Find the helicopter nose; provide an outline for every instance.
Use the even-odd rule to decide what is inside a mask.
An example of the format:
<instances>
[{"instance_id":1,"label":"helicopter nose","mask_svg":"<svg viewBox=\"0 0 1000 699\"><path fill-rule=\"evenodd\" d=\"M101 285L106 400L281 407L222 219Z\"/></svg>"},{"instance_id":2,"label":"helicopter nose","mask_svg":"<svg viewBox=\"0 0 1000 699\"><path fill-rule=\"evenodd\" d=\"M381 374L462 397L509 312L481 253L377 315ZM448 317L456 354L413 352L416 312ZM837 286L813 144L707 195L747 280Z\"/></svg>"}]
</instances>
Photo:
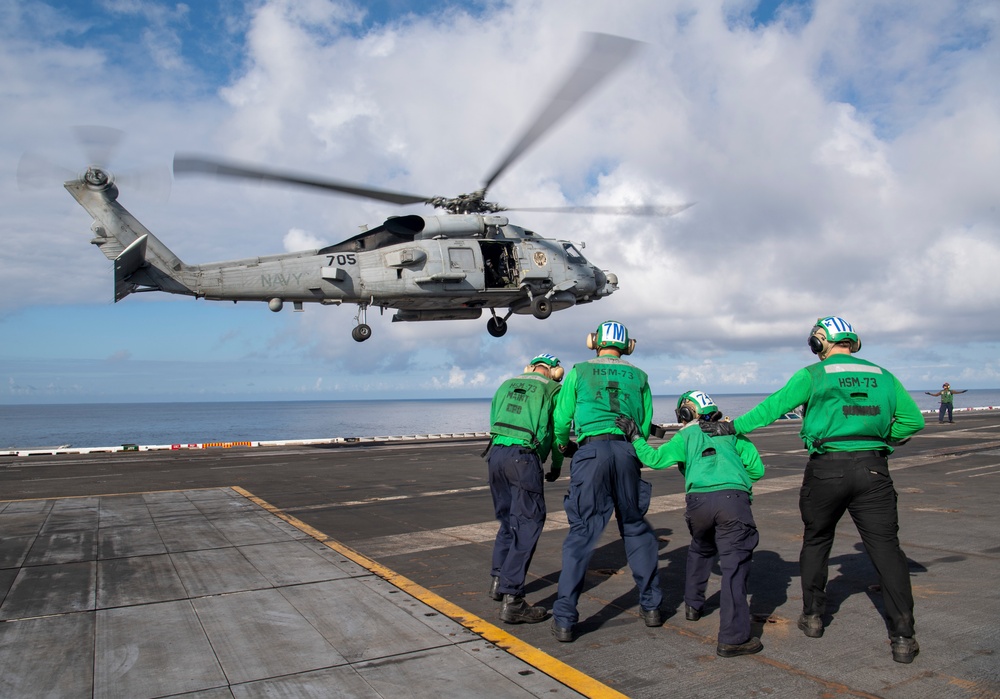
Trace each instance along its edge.
<instances>
[{"instance_id":1,"label":"helicopter nose","mask_svg":"<svg viewBox=\"0 0 1000 699\"><path fill-rule=\"evenodd\" d=\"M594 268L595 276L595 280L597 284L596 296L601 297L608 296L618 290L618 280L617 275Z\"/></svg>"}]
</instances>

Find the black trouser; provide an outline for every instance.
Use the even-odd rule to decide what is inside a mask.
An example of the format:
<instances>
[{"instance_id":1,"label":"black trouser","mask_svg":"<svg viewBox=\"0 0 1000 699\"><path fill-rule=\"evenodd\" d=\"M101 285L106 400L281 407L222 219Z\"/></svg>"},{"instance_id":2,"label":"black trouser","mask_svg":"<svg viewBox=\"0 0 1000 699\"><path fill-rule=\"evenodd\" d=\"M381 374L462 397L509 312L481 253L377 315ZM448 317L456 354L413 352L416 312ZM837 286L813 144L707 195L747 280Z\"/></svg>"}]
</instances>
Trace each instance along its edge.
<instances>
[{"instance_id":1,"label":"black trouser","mask_svg":"<svg viewBox=\"0 0 1000 699\"><path fill-rule=\"evenodd\" d=\"M907 560L899 545L898 534L897 495L890 476L886 457L874 451L813 456L807 464L799 503L801 516L805 526L800 561L804 613L822 615L825 611L828 561L837 524L846 510L850 513L878 575L888 620L888 629L891 636L912 636L914 632L913 601Z\"/></svg>"},{"instance_id":2,"label":"black trouser","mask_svg":"<svg viewBox=\"0 0 1000 699\"><path fill-rule=\"evenodd\" d=\"M699 612L703 611L707 584L717 555L722 575L720 598L720 628L718 636L718 643L742 644L751 638L751 620L747 597L747 584L753 552L760 540L752 514L749 493L737 490L720 491L687 493L685 517L692 539L688 550L684 599L688 605Z\"/></svg>"}]
</instances>

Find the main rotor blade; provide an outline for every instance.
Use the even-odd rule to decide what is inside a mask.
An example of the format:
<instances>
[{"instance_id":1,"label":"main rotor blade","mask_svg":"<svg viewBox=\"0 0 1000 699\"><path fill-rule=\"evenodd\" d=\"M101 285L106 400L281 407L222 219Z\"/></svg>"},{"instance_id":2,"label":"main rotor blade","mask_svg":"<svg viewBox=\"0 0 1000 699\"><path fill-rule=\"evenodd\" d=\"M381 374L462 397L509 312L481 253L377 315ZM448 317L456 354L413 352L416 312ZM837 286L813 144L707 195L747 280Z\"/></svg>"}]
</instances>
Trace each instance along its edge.
<instances>
[{"instance_id":1,"label":"main rotor blade","mask_svg":"<svg viewBox=\"0 0 1000 699\"><path fill-rule=\"evenodd\" d=\"M579 63L568 76L549 102L500 164L486 180L483 189L487 189L518 157L550 129L599 84L624 63L642 43L637 41L607 34L591 33L589 43Z\"/></svg>"},{"instance_id":2,"label":"main rotor blade","mask_svg":"<svg viewBox=\"0 0 1000 699\"><path fill-rule=\"evenodd\" d=\"M505 208L506 211L558 213L609 215L669 217L677 214L693 206L694 202L671 206L649 205L595 206L547 207L532 208L516 207Z\"/></svg>"},{"instance_id":3,"label":"main rotor blade","mask_svg":"<svg viewBox=\"0 0 1000 699\"><path fill-rule=\"evenodd\" d=\"M306 175L272 170L194 155L177 154L174 158L174 175L203 174L300 185L398 204L427 203L430 197L388 191L361 186L354 184L316 178Z\"/></svg>"}]
</instances>

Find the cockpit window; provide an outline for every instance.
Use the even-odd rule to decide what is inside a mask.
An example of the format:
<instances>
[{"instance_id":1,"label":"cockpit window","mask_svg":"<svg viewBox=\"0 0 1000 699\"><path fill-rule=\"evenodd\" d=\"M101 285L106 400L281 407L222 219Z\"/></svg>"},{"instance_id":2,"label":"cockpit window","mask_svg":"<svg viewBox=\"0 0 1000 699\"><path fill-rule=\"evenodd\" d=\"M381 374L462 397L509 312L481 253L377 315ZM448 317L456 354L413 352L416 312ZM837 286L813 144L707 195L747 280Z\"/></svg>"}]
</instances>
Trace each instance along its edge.
<instances>
[{"instance_id":1,"label":"cockpit window","mask_svg":"<svg viewBox=\"0 0 1000 699\"><path fill-rule=\"evenodd\" d=\"M583 264L587 262L583 256L572 243L564 243L563 246L566 252L569 263Z\"/></svg>"}]
</instances>

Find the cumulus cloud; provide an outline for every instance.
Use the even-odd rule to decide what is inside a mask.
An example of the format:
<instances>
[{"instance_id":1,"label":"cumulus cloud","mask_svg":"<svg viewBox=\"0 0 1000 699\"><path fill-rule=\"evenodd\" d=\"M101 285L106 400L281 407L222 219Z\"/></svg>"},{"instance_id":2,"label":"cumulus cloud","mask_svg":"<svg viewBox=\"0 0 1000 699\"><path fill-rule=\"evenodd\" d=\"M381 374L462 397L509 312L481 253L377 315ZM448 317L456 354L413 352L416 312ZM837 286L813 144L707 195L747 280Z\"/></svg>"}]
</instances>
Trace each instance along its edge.
<instances>
[{"instance_id":1,"label":"cumulus cloud","mask_svg":"<svg viewBox=\"0 0 1000 699\"><path fill-rule=\"evenodd\" d=\"M293 228L283 237L283 245L286 252L296 252L300 251L320 248L324 246L325 242L316 236L304 230Z\"/></svg>"},{"instance_id":2,"label":"cumulus cloud","mask_svg":"<svg viewBox=\"0 0 1000 699\"><path fill-rule=\"evenodd\" d=\"M41 143L49 159L74 169L83 165L65 132L67 125L104 118L128 132L113 158L127 166L169 161L173 151L201 151L420 195L451 195L474 190L521 133L570 66L581 32L596 29L645 41L641 54L507 170L489 194L510 206L696 203L673 218L510 215L513 221L548 236L585 243L587 258L619 275L621 290L606 300L555 314L545 322L515 315L501 341L485 335L485 320L391 325L375 311L367 317L375 335L360 347L349 337L358 309L307 306L306 313L256 314L233 337L260 337L255 353L325 364L336 378L323 386L401 385L483 393L539 351L553 351L569 364L587 357L582 337L610 316L626 322L640 342L634 361L649 371L656 385L679 388L692 381L711 393L772 388L810 358L803 339L816 316L842 313L862 332L868 358L885 359L906 382L924 382L936 372L918 357L938 350L982 385L995 385L1000 226L995 183L1000 180L1000 87L995 79L1000 13L987 0L899 3L837 0L782 4L768 17L751 0L641 0L622 7L564 0L541 3L519 0L468 10L456 4L374 21L359 5L329 0L263 0L217 21L228 53L210 66L184 6L118 1L104 7L140 26L151 68L133 69L90 28L45 5L26 4L52 18L44 25L20 3L3 11L0 69L9 78L0 151L13 163L27 144ZM271 185L178 179L167 204L148 204L123 184L120 200L188 263L251 257L336 243L397 213L427 211ZM109 283L108 261L86 245L89 220L62 191L0 194L6 212L0 295L5 304L102 303Z\"/></svg>"}]
</instances>

